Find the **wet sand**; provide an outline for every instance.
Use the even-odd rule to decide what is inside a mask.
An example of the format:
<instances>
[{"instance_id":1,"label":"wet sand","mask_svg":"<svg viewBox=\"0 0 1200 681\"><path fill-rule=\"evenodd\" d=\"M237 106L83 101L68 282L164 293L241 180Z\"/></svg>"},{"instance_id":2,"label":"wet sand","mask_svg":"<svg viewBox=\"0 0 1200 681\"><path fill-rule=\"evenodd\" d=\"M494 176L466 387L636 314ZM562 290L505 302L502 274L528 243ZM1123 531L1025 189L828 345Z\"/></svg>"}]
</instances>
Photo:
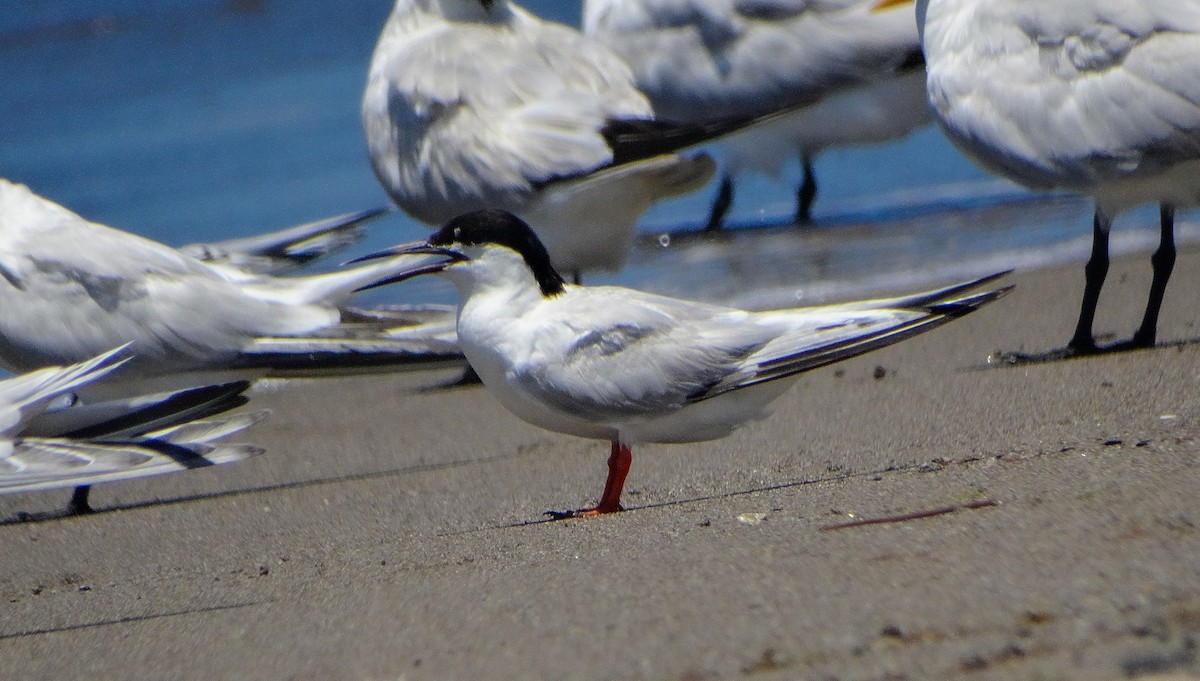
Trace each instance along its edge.
<instances>
[{"instance_id":1,"label":"wet sand","mask_svg":"<svg viewBox=\"0 0 1200 681\"><path fill-rule=\"evenodd\" d=\"M1081 266L1014 274L1015 293L980 312L910 341L810 374L778 402L774 416L715 443L636 448L622 515L544 523L541 512L592 503L603 483L607 444L545 433L512 417L482 389L426 390L454 376L448 372L287 384L257 393L251 407L270 407L275 415L242 438L268 447L267 454L242 464L96 488L94 516L0 525L0 653L6 678L37 679L759 679L1103 679L1200 672L1200 340L1200 250L1182 253L1159 326L1163 340L1190 342L1146 351L1010 368L980 368L994 349L1042 351L1061 345L1070 333L1082 284ZM1114 262L1096 328L1125 339L1137 325L1150 277L1146 256ZM0 518L53 509L69 497L66 492L0 496ZM891 519L877 524L830 528L863 519Z\"/></svg>"}]
</instances>

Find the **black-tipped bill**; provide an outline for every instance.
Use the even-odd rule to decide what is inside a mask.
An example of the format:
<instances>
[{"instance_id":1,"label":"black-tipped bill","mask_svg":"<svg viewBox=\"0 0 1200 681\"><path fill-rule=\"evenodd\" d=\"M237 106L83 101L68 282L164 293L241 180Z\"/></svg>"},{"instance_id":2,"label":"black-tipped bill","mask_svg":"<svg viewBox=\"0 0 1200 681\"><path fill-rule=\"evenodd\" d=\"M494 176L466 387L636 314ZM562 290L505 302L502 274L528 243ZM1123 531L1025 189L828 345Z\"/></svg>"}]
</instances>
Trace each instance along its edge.
<instances>
[{"instance_id":1,"label":"black-tipped bill","mask_svg":"<svg viewBox=\"0 0 1200 681\"><path fill-rule=\"evenodd\" d=\"M432 246L425 242L415 242L396 246L352 259L344 264L349 265L377 259L408 255L428 255L432 258L414 259L412 266L388 278L357 289L355 292L359 292L403 281L417 276L439 272L454 263L469 260L466 256L452 250Z\"/></svg>"}]
</instances>

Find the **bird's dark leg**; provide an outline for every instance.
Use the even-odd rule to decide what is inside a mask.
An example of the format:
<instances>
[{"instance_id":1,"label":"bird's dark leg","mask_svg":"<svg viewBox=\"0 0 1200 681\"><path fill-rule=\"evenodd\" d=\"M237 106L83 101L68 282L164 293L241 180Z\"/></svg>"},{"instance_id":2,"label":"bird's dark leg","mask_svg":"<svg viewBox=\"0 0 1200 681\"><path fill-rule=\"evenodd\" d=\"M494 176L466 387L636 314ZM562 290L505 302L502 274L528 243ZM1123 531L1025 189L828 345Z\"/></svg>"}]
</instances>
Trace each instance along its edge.
<instances>
[{"instance_id":1,"label":"bird's dark leg","mask_svg":"<svg viewBox=\"0 0 1200 681\"><path fill-rule=\"evenodd\" d=\"M1092 331L1094 319L1100 293L1109 268L1108 244L1111 220L1098 205L1094 213L1092 253L1085 267L1085 289L1081 305L1080 313L1075 332L1067 347L1068 351L1075 354L1085 354L1097 351Z\"/></svg>"},{"instance_id":2,"label":"bird's dark leg","mask_svg":"<svg viewBox=\"0 0 1200 681\"><path fill-rule=\"evenodd\" d=\"M449 388L464 387L481 385L482 381L477 372L468 364L459 377L449 382L441 387Z\"/></svg>"},{"instance_id":3,"label":"bird's dark leg","mask_svg":"<svg viewBox=\"0 0 1200 681\"><path fill-rule=\"evenodd\" d=\"M574 270L571 275L572 279L572 283L577 286L581 285L581 270Z\"/></svg>"},{"instance_id":4,"label":"bird's dark leg","mask_svg":"<svg viewBox=\"0 0 1200 681\"><path fill-rule=\"evenodd\" d=\"M81 515L93 512L88 500L90 489L90 485L83 485L75 488L66 510L68 514Z\"/></svg>"},{"instance_id":5,"label":"bird's dark leg","mask_svg":"<svg viewBox=\"0 0 1200 681\"><path fill-rule=\"evenodd\" d=\"M722 179L716 196L711 207L709 219L704 232L713 233L721 231L724 227L724 220L732 205L733 199L733 184L732 177L726 174Z\"/></svg>"},{"instance_id":6,"label":"bird's dark leg","mask_svg":"<svg viewBox=\"0 0 1200 681\"><path fill-rule=\"evenodd\" d=\"M608 474L604 490L596 507L580 511L576 514L583 517L617 512L623 510L620 504L620 498L626 477L631 465L632 458L630 446L614 440L612 444L610 457L608 461Z\"/></svg>"},{"instance_id":7,"label":"bird's dark leg","mask_svg":"<svg viewBox=\"0 0 1200 681\"><path fill-rule=\"evenodd\" d=\"M1167 284L1173 269L1176 258L1176 249L1174 243L1174 206L1163 203L1160 207L1160 224L1161 234L1159 247L1151 258L1153 269L1153 277L1146 309L1141 325L1130 342L1133 347L1151 347L1155 344L1157 322Z\"/></svg>"},{"instance_id":8,"label":"bird's dark leg","mask_svg":"<svg viewBox=\"0 0 1200 681\"><path fill-rule=\"evenodd\" d=\"M811 159L806 153L802 158L803 179L797 191L797 207L795 215L796 225L807 226L812 224L811 210L817 193L817 186Z\"/></svg>"}]
</instances>

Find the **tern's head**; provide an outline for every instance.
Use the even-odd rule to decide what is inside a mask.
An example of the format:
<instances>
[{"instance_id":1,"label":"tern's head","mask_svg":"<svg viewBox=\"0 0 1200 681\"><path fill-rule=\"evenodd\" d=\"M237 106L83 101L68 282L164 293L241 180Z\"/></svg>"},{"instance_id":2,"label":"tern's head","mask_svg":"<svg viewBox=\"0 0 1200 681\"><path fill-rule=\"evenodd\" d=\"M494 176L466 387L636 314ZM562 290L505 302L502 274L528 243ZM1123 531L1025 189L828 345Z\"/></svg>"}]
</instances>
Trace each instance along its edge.
<instances>
[{"instance_id":1,"label":"tern's head","mask_svg":"<svg viewBox=\"0 0 1200 681\"><path fill-rule=\"evenodd\" d=\"M397 255L425 254L438 257L434 262L425 261L400 278L435 272L443 272L462 290L467 291L479 286L521 286L533 283L545 298L564 293L564 280L552 265L547 251L529 225L511 213L496 208L470 212L453 218L424 242L399 246L358 259L360 260Z\"/></svg>"}]
</instances>

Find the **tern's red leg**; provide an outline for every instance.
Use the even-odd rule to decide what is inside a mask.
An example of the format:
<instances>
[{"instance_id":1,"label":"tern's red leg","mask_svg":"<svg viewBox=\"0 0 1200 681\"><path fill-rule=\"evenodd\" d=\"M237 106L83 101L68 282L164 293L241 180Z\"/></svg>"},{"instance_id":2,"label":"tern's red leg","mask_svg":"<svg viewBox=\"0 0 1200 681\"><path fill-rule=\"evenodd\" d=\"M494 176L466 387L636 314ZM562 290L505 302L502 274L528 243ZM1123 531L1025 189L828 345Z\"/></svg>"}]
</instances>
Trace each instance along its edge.
<instances>
[{"instance_id":1,"label":"tern's red leg","mask_svg":"<svg viewBox=\"0 0 1200 681\"><path fill-rule=\"evenodd\" d=\"M631 464L632 458L630 446L614 440L612 444L610 457L608 461L608 474L604 490L596 507L579 511L578 516L590 516L621 511L620 498L624 483Z\"/></svg>"}]
</instances>

